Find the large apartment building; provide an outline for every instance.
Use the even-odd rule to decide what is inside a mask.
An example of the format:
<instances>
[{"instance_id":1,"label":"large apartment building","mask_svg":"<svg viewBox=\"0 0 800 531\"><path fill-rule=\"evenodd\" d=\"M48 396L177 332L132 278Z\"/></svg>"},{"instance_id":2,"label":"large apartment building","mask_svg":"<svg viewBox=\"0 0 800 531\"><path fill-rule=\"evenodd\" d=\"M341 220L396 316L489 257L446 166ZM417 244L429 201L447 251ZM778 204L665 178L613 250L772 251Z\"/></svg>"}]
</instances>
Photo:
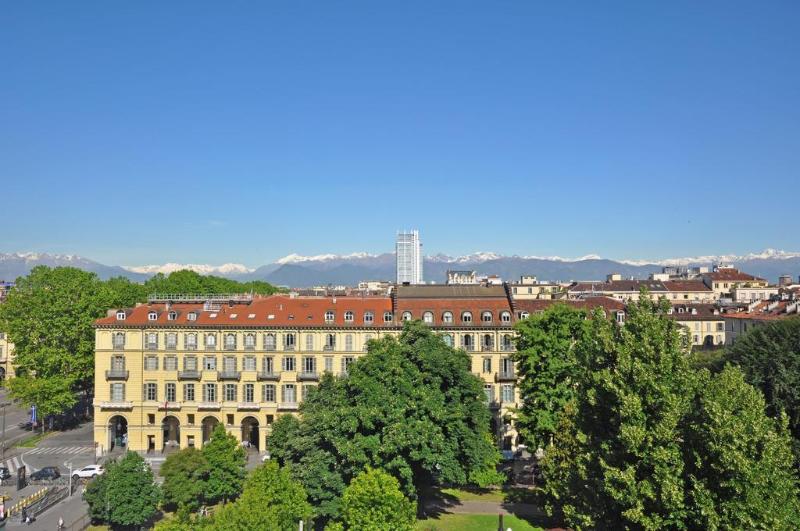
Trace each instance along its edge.
<instances>
[{"instance_id":1,"label":"large apartment building","mask_svg":"<svg viewBox=\"0 0 800 531\"><path fill-rule=\"evenodd\" d=\"M96 323L95 441L104 452L124 443L133 451L153 451L202 445L216 425L222 424L240 439L261 450L266 448L271 425L278 415L296 412L304 397L318 382L323 371L341 375L366 350L368 340L401 333L403 320L420 319L442 335L446 342L473 354L473 372L483 379L487 402L495 414L494 426L499 445L510 450L516 443L516 433L504 414L517 404L518 397L512 360L514 312L504 286L399 286L390 297L306 297L282 295L259 298L244 296L212 299L168 296L131 309L114 310Z\"/></svg>"}]
</instances>

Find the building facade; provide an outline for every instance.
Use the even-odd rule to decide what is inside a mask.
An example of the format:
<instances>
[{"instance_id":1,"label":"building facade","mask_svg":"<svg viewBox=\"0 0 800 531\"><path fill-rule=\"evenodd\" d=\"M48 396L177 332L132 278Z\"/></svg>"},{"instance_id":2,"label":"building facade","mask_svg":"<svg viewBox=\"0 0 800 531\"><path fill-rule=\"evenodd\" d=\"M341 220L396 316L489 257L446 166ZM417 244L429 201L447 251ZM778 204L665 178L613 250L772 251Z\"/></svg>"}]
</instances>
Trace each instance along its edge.
<instances>
[{"instance_id":1,"label":"building facade","mask_svg":"<svg viewBox=\"0 0 800 531\"><path fill-rule=\"evenodd\" d=\"M407 283L413 285L423 283L423 264L422 245L420 241L418 230L398 232L396 242L396 280L398 284Z\"/></svg>"}]
</instances>

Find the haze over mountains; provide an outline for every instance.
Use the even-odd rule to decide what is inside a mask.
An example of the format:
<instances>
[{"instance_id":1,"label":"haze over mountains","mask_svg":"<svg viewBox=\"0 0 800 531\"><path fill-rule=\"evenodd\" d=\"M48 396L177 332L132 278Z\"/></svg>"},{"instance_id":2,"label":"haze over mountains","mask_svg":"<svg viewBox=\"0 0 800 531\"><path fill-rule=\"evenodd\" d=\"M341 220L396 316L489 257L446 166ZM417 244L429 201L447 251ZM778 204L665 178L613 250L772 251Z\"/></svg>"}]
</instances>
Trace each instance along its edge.
<instances>
[{"instance_id":1,"label":"haze over mountains","mask_svg":"<svg viewBox=\"0 0 800 531\"><path fill-rule=\"evenodd\" d=\"M203 274L211 274L238 280L265 280L277 285L296 287L333 284L353 285L362 280L393 280L395 276L395 259L393 253L373 254L361 252L347 255L330 254L314 256L289 255L273 263L255 268L233 263L218 265L169 263L161 265L131 266L106 265L80 256L39 253L0 253L0 279L11 280L26 274L36 265L59 266L70 266L93 272L103 279L115 276L125 276L135 281L142 281L157 273L167 273L182 269L190 269ZM775 282L781 274L791 274L796 280L800 270L800 253L768 249L762 252L745 255L733 255L690 257L655 261L639 260L613 260L590 255L575 259L567 259L559 257L509 256L485 252L457 257L442 255L425 256L424 277L426 281L444 282L447 269L475 270L480 274L497 274L505 280L516 280L521 275L535 275L541 280L562 281L603 279L608 273L617 272L626 277L646 278L650 273L660 271L664 265L710 265L714 263L733 263L742 270Z\"/></svg>"}]
</instances>

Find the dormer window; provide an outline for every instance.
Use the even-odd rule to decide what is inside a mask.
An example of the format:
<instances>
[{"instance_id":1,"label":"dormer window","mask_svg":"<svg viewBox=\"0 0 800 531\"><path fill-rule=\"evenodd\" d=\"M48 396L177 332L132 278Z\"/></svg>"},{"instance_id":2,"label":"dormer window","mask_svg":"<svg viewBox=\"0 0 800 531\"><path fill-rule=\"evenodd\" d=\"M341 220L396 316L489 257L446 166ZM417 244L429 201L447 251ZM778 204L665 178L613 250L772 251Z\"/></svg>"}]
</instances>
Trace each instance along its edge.
<instances>
[{"instance_id":1,"label":"dormer window","mask_svg":"<svg viewBox=\"0 0 800 531\"><path fill-rule=\"evenodd\" d=\"M448 324L453 323L453 316L452 312L448 311L447 311L443 313L442 318L442 322Z\"/></svg>"},{"instance_id":2,"label":"dormer window","mask_svg":"<svg viewBox=\"0 0 800 531\"><path fill-rule=\"evenodd\" d=\"M189 312L187 316L188 321L196 321L197 317L197 313L195 312Z\"/></svg>"},{"instance_id":3,"label":"dormer window","mask_svg":"<svg viewBox=\"0 0 800 531\"><path fill-rule=\"evenodd\" d=\"M170 311L168 314L168 319L169 321L173 321L177 319L177 312L175 311Z\"/></svg>"},{"instance_id":4,"label":"dormer window","mask_svg":"<svg viewBox=\"0 0 800 531\"><path fill-rule=\"evenodd\" d=\"M402 313L402 320L404 321L408 321L412 320L412 316L411 312L407 311L406 311Z\"/></svg>"},{"instance_id":5,"label":"dormer window","mask_svg":"<svg viewBox=\"0 0 800 531\"><path fill-rule=\"evenodd\" d=\"M625 314L623 311L620 311L616 312L616 322L620 324L624 323L625 319Z\"/></svg>"},{"instance_id":6,"label":"dormer window","mask_svg":"<svg viewBox=\"0 0 800 531\"><path fill-rule=\"evenodd\" d=\"M392 312L384 312L383 316L383 320L385 323L389 323L392 322L393 318L393 316Z\"/></svg>"},{"instance_id":7,"label":"dormer window","mask_svg":"<svg viewBox=\"0 0 800 531\"><path fill-rule=\"evenodd\" d=\"M673 310L674 309L670 308L667 310L667 314L669 315L673 314Z\"/></svg>"},{"instance_id":8,"label":"dormer window","mask_svg":"<svg viewBox=\"0 0 800 531\"><path fill-rule=\"evenodd\" d=\"M364 315L364 320L365 324L369 324L373 323L374 320L374 316L373 312L365 312Z\"/></svg>"},{"instance_id":9,"label":"dormer window","mask_svg":"<svg viewBox=\"0 0 800 531\"><path fill-rule=\"evenodd\" d=\"M491 323L492 321L492 313L488 311L484 311L481 315L481 321L484 323Z\"/></svg>"},{"instance_id":10,"label":"dormer window","mask_svg":"<svg viewBox=\"0 0 800 531\"><path fill-rule=\"evenodd\" d=\"M118 321L122 321L126 319L126 312L124 311L117 311L116 314L116 318Z\"/></svg>"},{"instance_id":11,"label":"dormer window","mask_svg":"<svg viewBox=\"0 0 800 531\"><path fill-rule=\"evenodd\" d=\"M335 317L335 313L334 312L329 310L325 314L325 321L326 323L330 323L334 321Z\"/></svg>"},{"instance_id":12,"label":"dormer window","mask_svg":"<svg viewBox=\"0 0 800 531\"><path fill-rule=\"evenodd\" d=\"M462 322L465 323L471 323L472 321L472 316L471 312L463 312L462 315Z\"/></svg>"},{"instance_id":13,"label":"dormer window","mask_svg":"<svg viewBox=\"0 0 800 531\"><path fill-rule=\"evenodd\" d=\"M678 311L679 314L684 313L684 308L679 306Z\"/></svg>"},{"instance_id":14,"label":"dormer window","mask_svg":"<svg viewBox=\"0 0 800 531\"><path fill-rule=\"evenodd\" d=\"M694 315L698 314L697 313L697 310L694 308L691 309L691 314Z\"/></svg>"},{"instance_id":15,"label":"dormer window","mask_svg":"<svg viewBox=\"0 0 800 531\"><path fill-rule=\"evenodd\" d=\"M521 319L525 319L529 317L529 312L525 311L521 311L523 312L520 312L520 317Z\"/></svg>"},{"instance_id":16,"label":"dormer window","mask_svg":"<svg viewBox=\"0 0 800 531\"><path fill-rule=\"evenodd\" d=\"M433 324L433 321L434 317L432 312L428 311L427 311L423 313L423 321L427 324Z\"/></svg>"},{"instance_id":17,"label":"dormer window","mask_svg":"<svg viewBox=\"0 0 800 531\"><path fill-rule=\"evenodd\" d=\"M501 322L506 323L510 323L511 321L511 313L506 311L502 311L500 315L501 319Z\"/></svg>"},{"instance_id":18,"label":"dormer window","mask_svg":"<svg viewBox=\"0 0 800 531\"><path fill-rule=\"evenodd\" d=\"M151 321L156 321L158 317L158 316L157 312L153 311L149 311L151 312L148 312L148 320Z\"/></svg>"},{"instance_id":19,"label":"dormer window","mask_svg":"<svg viewBox=\"0 0 800 531\"><path fill-rule=\"evenodd\" d=\"M350 311L346 311L344 314L344 321L350 323L354 322L354 312Z\"/></svg>"}]
</instances>

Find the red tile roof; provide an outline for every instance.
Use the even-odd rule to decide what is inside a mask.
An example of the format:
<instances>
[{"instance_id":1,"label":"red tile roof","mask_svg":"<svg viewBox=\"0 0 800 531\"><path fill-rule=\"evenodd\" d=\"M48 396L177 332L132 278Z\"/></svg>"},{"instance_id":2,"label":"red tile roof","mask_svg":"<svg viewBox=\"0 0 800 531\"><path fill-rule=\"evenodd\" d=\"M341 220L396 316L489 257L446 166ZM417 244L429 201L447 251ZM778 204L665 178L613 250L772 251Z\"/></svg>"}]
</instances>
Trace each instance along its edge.
<instances>
[{"instance_id":1,"label":"red tile roof","mask_svg":"<svg viewBox=\"0 0 800 531\"><path fill-rule=\"evenodd\" d=\"M599 307L610 313L611 311L625 310L625 303L608 297L586 297L588 298L569 300L528 299L516 300L515 305L517 311L526 311L531 314L543 311L555 304L562 303L580 309L592 310Z\"/></svg>"},{"instance_id":2,"label":"red tile roof","mask_svg":"<svg viewBox=\"0 0 800 531\"><path fill-rule=\"evenodd\" d=\"M668 291L675 292L684 292L695 291L709 292L713 291L700 280L670 280L662 282Z\"/></svg>"},{"instance_id":3,"label":"red tile roof","mask_svg":"<svg viewBox=\"0 0 800 531\"><path fill-rule=\"evenodd\" d=\"M502 325L501 318L501 313L506 311L513 322L513 314L512 309L507 298L477 298L473 299L459 298L404 298L398 297L395 302L396 318L401 319L404 312L411 312L412 319L422 319L425 312L430 311L433 315L433 326L486 326L491 325L495 326ZM447 310L453 314L453 323L444 323L442 317ZM491 312L492 319L491 323L483 323L481 319L482 314L487 311ZM463 312L470 312L472 316L471 324L462 323L462 316ZM509 321L508 326L512 325Z\"/></svg>"},{"instance_id":4,"label":"red tile roof","mask_svg":"<svg viewBox=\"0 0 800 531\"><path fill-rule=\"evenodd\" d=\"M739 270L730 268L722 268L718 270L710 273L705 273L703 276L715 281L740 281L744 282L751 281L766 282L766 280L746 273L740 272Z\"/></svg>"}]
</instances>

